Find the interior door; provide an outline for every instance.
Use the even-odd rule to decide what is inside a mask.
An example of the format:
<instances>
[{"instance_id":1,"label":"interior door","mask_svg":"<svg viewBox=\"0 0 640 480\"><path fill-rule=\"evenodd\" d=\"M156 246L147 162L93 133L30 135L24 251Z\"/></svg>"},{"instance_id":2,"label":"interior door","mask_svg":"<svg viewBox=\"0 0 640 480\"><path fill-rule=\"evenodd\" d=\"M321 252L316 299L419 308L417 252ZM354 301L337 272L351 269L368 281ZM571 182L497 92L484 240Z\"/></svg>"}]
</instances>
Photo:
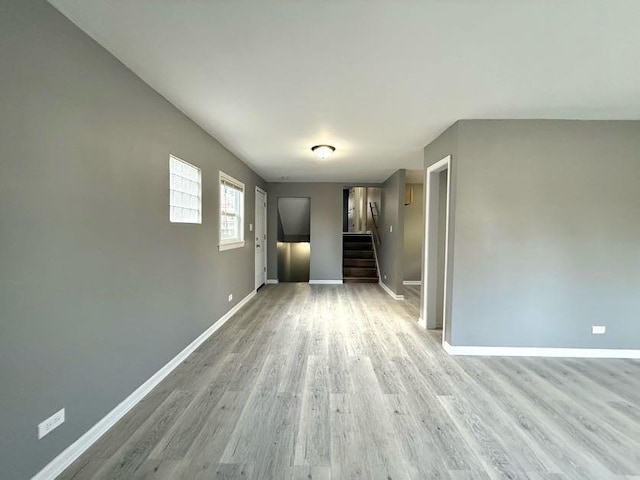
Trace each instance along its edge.
<instances>
[{"instance_id":1,"label":"interior door","mask_svg":"<svg viewBox=\"0 0 640 480\"><path fill-rule=\"evenodd\" d=\"M267 202L266 193L256 186L255 207L255 288L258 288L266 283L266 242L267 238L266 233L266 222Z\"/></svg>"}]
</instances>

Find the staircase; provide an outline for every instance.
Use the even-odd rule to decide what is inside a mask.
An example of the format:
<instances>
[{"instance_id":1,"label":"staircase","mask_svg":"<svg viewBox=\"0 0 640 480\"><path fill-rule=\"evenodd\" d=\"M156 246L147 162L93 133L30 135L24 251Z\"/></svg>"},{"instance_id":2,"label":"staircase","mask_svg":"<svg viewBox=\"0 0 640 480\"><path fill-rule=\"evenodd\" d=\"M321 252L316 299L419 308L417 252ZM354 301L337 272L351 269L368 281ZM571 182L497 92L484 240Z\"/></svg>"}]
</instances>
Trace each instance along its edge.
<instances>
[{"instance_id":1,"label":"staircase","mask_svg":"<svg viewBox=\"0 0 640 480\"><path fill-rule=\"evenodd\" d=\"M379 281L373 242L371 234L343 234L343 283L378 283Z\"/></svg>"}]
</instances>

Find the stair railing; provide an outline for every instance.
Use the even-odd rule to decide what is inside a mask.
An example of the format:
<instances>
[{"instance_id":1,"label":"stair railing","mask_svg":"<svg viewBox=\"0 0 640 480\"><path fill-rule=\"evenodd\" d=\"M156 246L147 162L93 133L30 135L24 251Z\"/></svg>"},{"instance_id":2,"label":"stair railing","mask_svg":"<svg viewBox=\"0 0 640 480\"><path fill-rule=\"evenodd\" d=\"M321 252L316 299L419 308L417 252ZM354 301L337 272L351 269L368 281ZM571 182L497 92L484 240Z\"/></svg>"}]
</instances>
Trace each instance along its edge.
<instances>
[{"instance_id":1,"label":"stair railing","mask_svg":"<svg viewBox=\"0 0 640 480\"><path fill-rule=\"evenodd\" d=\"M379 212L378 209L377 202L369 202L369 207L371 212L372 222L372 230L374 241L378 247L381 243L381 239L379 234L378 225Z\"/></svg>"}]
</instances>

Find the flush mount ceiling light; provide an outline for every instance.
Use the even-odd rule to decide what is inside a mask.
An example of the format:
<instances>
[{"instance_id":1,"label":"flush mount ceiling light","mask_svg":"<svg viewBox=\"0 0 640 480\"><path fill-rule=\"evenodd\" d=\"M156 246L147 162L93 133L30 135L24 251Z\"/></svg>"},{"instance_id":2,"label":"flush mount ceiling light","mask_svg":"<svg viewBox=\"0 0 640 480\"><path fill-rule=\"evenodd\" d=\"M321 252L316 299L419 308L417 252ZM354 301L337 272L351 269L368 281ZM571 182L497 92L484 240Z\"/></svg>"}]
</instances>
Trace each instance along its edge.
<instances>
[{"instance_id":1,"label":"flush mount ceiling light","mask_svg":"<svg viewBox=\"0 0 640 480\"><path fill-rule=\"evenodd\" d=\"M334 153L335 149L336 148L330 145L316 145L311 148L311 151L318 157L322 159L325 159L329 157Z\"/></svg>"}]
</instances>

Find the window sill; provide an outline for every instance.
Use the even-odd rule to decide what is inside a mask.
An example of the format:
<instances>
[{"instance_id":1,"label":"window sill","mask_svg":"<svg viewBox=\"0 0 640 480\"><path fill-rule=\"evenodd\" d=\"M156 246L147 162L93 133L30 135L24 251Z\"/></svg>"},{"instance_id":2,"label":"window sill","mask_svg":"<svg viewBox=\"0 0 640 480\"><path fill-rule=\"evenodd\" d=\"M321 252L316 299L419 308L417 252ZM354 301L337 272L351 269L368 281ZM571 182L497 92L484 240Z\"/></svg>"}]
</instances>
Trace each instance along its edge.
<instances>
[{"instance_id":1,"label":"window sill","mask_svg":"<svg viewBox=\"0 0 640 480\"><path fill-rule=\"evenodd\" d=\"M223 251L244 247L245 245L245 241L239 241L241 242L237 242L222 244L219 245L219 251Z\"/></svg>"}]
</instances>

